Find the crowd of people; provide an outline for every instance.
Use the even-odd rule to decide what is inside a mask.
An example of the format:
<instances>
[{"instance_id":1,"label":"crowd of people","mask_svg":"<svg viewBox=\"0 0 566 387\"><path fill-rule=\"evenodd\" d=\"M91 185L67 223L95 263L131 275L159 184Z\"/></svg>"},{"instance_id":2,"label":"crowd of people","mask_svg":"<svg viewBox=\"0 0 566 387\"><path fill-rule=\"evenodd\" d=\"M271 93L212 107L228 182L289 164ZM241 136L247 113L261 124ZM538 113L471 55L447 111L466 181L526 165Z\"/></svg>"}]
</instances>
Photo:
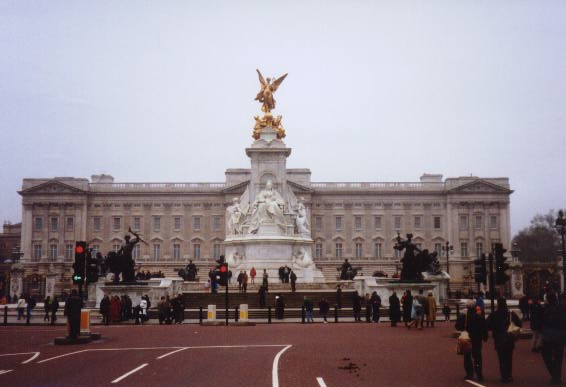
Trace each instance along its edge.
<instances>
[{"instance_id":1,"label":"crowd of people","mask_svg":"<svg viewBox=\"0 0 566 387\"><path fill-rule=\"evenodd\" d=\"M165 278L165 277L164 273L160 271L151 273L148 269L148 271L138 271L135 276L136 281L137 280L148 280L152 278Z\"/></svg>"}]
</instances>

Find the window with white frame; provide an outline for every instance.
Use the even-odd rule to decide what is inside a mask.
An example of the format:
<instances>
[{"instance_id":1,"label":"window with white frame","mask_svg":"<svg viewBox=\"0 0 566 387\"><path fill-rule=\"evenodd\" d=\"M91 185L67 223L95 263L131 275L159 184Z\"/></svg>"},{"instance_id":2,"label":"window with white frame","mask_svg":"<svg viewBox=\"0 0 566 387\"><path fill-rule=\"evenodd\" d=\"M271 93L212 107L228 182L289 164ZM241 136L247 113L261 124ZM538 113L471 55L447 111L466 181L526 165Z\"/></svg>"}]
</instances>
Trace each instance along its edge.
<instances>
[{"instance_id":1,"label":"window with white frame","mask_svg":"<svg viewBox=\"0 0 566 387\"><path fill-rule=\"evenodd\" d=\"M72 260L74 256L74 245L70 243L67 243L65 246L65 259L68 260ZM93 251L92 253L94 258L96 253Z\"/></svg>"},{"instance_id":2,"label":"window with white frame","mask_svg":"<svg viewBox=\"0 0 566 387\"><path fill-rule=\"evenodd\" d=\"M101 231L101 217L93 217L93 227L94 231L98 232Z\"/></svg>"},{"instance_id":3,"label":"window with white frame","mask_svg":"<svg viewBox=\"0 0 566 387\"><path fill-rule=\"evenodd\" d=\"M378 230L382 229L382 217L380 216L374 216L374 227L377 231Z\"/></svg>"},{"instance_id":4,"label":"window with white frame","mask_svg":"<svg viewBox=\"0 0 566 387\"><path fill-rule=\"evenodd\" d=\"M160 259L161 251L161 245L156 243L157 244L153 244L153 259L157 260Z\"/></svg>"},{"instance_id":5,"label":"window with white frame","mask_svg":"<svg viewBox=\"0 0 566 387\"><path fill-rule=\"evenodd\" d=\"M460 246L461 254L462 257L468 257L468 243L466 242L461 242Z\"/></svg>"},{"instance_id":6,"label":"window with white frame","mask_svg":"<svg viewBox=\"0 0 566 387\"><path fill-rule=\"evenodd\" d=\"M343 229L343 217L341 216L336 216L335 219L336 227L336 231L342 231Z\"/></svg>"},{"instance_id":7,"label":"window with white frame","mask_svg":"<svg viewBox=\"0 0 566 387\"><path fill-rule=\"evenodd\" d=\"M181 258L181 245L178 243L174 243L173 246L173 258L178 260L179 259Z\"/></svg>"},{"instance_id":8,"label":"window with white frame","mask_svg":"<svg viewBox=\"0 0 566 387\"><path fill-rule=\"evenodd\" d=\"M66 231L73 231L74 229L74 218L72 217L67 217L66 220Z\"/></svg>"},{"instance_id":9,"label":"window with white frame","mask_svg":"<svg viewBox=\"0 0 566 387\"><path fill-rule=\"evenodd\" d=\"M161 217L159 216L153 216L152 220L153 222L153 230L157 232L159 232L161 227Z\"/></svg>"},{"instance_id":10,"label":"window with white frame","mask_svg":"<svg viewBox=\"0 0 566 387\"><path fill-rule=\"evenodd\" d=\"M221 253L221 244L217 243L213 245L213 254L215 259L218 259L220 257Z\"/></svg>"},{"instance_id":11,"label":"window with white frame","mask_svg":"<svg viewBox=\"0 0 566 387\"><path fill-rule=\"evenodd\" d=\"M33 255L34 260L38 261L41 259L42 255L42 248L41 244L34 244Z\"/></svg>"},{"instance_id":12,"label":"window with white frame","mask_svg":"<svg viewBox=\"0 0 566 387\"><path fill-rule=\"evenodd\" d=\"M394 229L397 231L401 230L402 218L401 216L394 216Z\"/></svg>"},{"instance_id":13,"label":"window with white frame","mask_svg":"<svg viewBox=\"0 0 566 387\"><path fill-rule=\"evenodd\" d=\"M56 260L57 256L58 256L58 245L56 244L50 244L49 257L52 260Z\"/></svg>"},{"instance_id":14,"label":"window with white frame","mask_svg":"<svg viewBox=\"0 0 566 387\"><path fill-rule=\"evenodd\" d=\"M41 217L36 217L35 220L34 225L34 229L37 231L39 231L43 229L43 218Z\"/></svg>"},{"instance_id":15,"label":"window with white frame","mask_svg":"<svg viewBox=\"0 0 566 387\"><path fill-rule=\"evenodd\" d=\"M480 258L483 253L483 243L481 242L476 242L476 257Z\"/></svg>"},{"instance_id":16,"label":"window with white frame","mask_svg":"<svg viewBox=\"0 0 566 387\"><path fill-rule=\"evenodd\" d=\"M134 217L133 220L133 230L138 231L142 230L141 229L141 218L139 217Z\"/></svg>"},{"instance_id":17,"label":"window with white frame","mask_svg":"<svg viewBox=\"0 0 566 387\"><path fill-rule=\"evenodd\" d=\"M380 242L376 242L374 245L375 252L374 250L374 256L377 258L382 258L382 243Z\"/></svg>"},{"instance_id":18,"label":"window with white frame","mask_svg":"<svg viewBox=\"0 0 566 387\"><path fill-rule=\"evenodd\" d=\"M59 227L59 218L55 217L50 218L51 230L53 232L57 232Z\"/></svg>"},{"instance_id":19,"label":"window with white frame","mask_svg":"<svg viewBox=\"0 0 566 387\"><path fill-rule=\"evenodd\" d=\"M193 219L193 229L196 230L200 230L201 228L201 217L199 216L194 216Z\"/></svg>"},{"instance_id":20,"label":"window with white frame","mask_svg":"<svg viewBox=\"0 0 566 387\"><path fill-rule=\"evenodd\" d=\"M316 216L315 219L315 229L317 232L321 232L323 228L323 220L322 216Z\"/></svg>"},{"instance_id":21,"label":"window with white frame","mask_svg":"<svg viewBox=\"0 0 566 387\"><path fill-rule=\"evenodd\" d=\"M459 218L459 229L462 230L468 230L469 224L469 222L468 215L460 215Z\"/></svg>"},{"instance_id":22,"label":"window with white frame","mask_svg":"<svg viewBox=\"0 0 566 387\"><path fill-rule=\"evenodd\" d=\"M355 245L355 257L357 258L361 258L363 255L363 250L362 243L360 242L356 242Z\"/></svg>"},{"instance_id":23,"label":"window with white frame","mask_svg":"<svg viewBox=\"0 0 566 387\"><path fill-rule=\"evenodd\" d=\"M139 259L141 256L141 246L138 244L136 244L133 249L132 254L132 258L135 259Z\"/></svg>"},{"instance_id":24,"label":"window with white frame","mask_svg":"<svg viewBox=\"0 0 566 387\"><path fill-rule=\"evenodd\" d=\"M201 256L201 245L197 243L193 245L193 256L195 259L199 259Z\"/></svg>"},{"instance_id":25,"label":"window with white frame","mask_svg":"<svg viewBox=\"0 0 566 387\"><path fill-rule=\"evenodd\" d=\"M483 229L483 216L481 215L475 215L475 225L474 225L477 230Z\"/></svg>"},{"instance_id":26,"label":"window with white frame","mask_svg":"<svg viewBox=\"0 0 566 387\"><path fill-rule=\"evenodd\" d=\"M434 216L433 219L433 225L435 230L440 230L441 228L441 217L439 216Z\"/></svg>"},{"instance_id":27,"label":"window with white frame","mask_svg":"<svg viewBox=\"0 0 566 387\"><path fill-rule=\"evenodd\" d=\"M355 216L354 219L354 224L355 230L362 230L363 228L362 216Z\"/></svg>"},{"instance_id":28,"label":"window with white frame","mask_svg":"<svg viewBox=\"0 0 566 387\"><path fill-rule=\"evenodd\" d=\"M212 227L213 231L219 231L221 228L221 217L219 216L214 216L212 219Z\"/></svg>"},{"instance_id":29,"label":"window with white frame","mask_svg":"<svg viewBox=\"0 0 566 387\"><path fill-rule=\"evenodd\" d=\"M335 246L335 254L336 258L341 258L342 256L343 248L342 243L336 243Z\"/></svg>"},{"instance_id":30,"label":"window with white frame","mask_svg":"<svg viewBox=\"0 0 566 387\"><path fill-rule=\"evenodd\" d=\"M120 231L121 229L121 217L113 217L113 231Z\"/></svg>"},{"instance_id":31,"label":"window with white frame","mask_svg":"<svg viewBox=\"0 0 566 387\"><path fill-rule=\"evenodd\" d=\"M181 229L181 217L179 216L175 216L173 219L173 227L175 231L177 231Z\"/></svg>"},{"instance_id":32,"label":"window with white frame","mask_svg":"<svg viewBox=\"0 0 566 387\"><path fill-rule=\"evenodd\" d=\"M415 216L414 219L414 228L417 229L421 229L422 227L422 217L420 216Z\"/></svg>"},{"instance_id":33,"label":"window with white frame","mask_svg":"<svg viewBox=\"0 0 566 387\"><path fill-rule=\"evenodd\" d=\"M315 257L318 258L322 258L323 251L323 247L322 243L316 243L315 246Z\"/></svg>"},{"instance_id":34,"label":"window with white frame","mask_svg":"<svg viewBox=\"0 0 566 387\"><path fill-rule=\"evenodd\" d=\"M497 229L498 225L498 216L496 215L490 215L490 228L493 229Z\"/></svg>"}]
</instances>

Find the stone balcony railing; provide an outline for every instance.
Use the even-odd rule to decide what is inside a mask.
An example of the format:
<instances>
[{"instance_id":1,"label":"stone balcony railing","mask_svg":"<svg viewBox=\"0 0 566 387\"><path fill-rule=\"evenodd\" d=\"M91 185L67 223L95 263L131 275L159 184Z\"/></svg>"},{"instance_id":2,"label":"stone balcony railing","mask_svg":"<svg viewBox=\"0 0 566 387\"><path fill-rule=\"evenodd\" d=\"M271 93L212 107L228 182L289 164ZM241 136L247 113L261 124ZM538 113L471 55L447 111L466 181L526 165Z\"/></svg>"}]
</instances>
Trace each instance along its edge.
<instances>
[{"instance_id":1,"label":"stone balcony railing","mask_svg":"<svg viewBox=\"0 0 566 387\"><path fill-rule=\"evenodd\" d=\"M345 191L356 190L385 191L390 191L394 192L403 191L443 191L446 185L442 182L430 182L425 183L419 182L313 182L310 186L314 189L320 191L332 191L341 190Z\"/></svg>"},{"instance_id":2,"label":"stone balcony railing","mask_svg":"<svg viewBox=\"0 0 566 387\"><path fill-rule=\"evenodd\" d=\"M91 183L89 186L91 192L107 193L110 192L203 192L220 191L226 187L225 183Z\"/></svg>"}]
</instances>

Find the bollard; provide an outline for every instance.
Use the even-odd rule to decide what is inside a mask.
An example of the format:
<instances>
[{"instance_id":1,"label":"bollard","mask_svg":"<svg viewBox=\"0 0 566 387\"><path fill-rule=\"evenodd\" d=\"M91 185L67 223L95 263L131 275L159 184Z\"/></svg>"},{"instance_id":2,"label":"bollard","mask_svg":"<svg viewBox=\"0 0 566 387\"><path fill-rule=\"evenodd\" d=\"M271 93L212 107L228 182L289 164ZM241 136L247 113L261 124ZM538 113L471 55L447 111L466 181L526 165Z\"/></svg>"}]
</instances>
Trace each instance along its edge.
<instances>
[{"instance_id":1,"label":"bollard","mask_svg":"<svg viewBox=\"0 0 566 387\"><path fill-rule=\"evenodd\" d=\"M239 318L239 310L238 306L235 306L234 309L234 316L235 322L238 322Z\"/></svg>"},{"instance_id":2,"label":"bollard","mask_svg":"<svg viewBox=\"0 0 566 387\"><path fill-rule=\"evenodd\" d=\"M201 305L199 308L199 323L202 324L203 320L203 308Z\"/></svg>"},{"instance_id":3,"label":"bollard","mask_svg":"<svg viewBox=\"0 0 566 387\"><path fill-rule=\"evenodd\" d=\"M269 306L268 309L268 324L271 324L272 322L271 306Z\"/></svg>"},{"instance_id":4,"label":"bollard","mask_svg":"<svg viewBox=\"0 0 566 387\"><path fill-rule=\"evenodd\" d=\"M339 306L335 305L334 312L334 319L335 321L333 322L338 323L338 307Z\"/></svg>"},{"instance_id":5,"label":"bollard","mask_svg":"<svg viewBox=\"0 0 566 387\"><path fill-rule=\"evenodd\" d=\"M7 325L8 321L7 323L8 317L8 308L7 304L4 308L4 325Z\"/></svg>"},{"instance_id":6,"label":"bollard","mask_svg":"<svg viewBox=\"0 0 566 387\"><path fill-rule=\"evenodd\" d=\"M304 304L301 308L301 323L304 324L305 322L305 309Z\"/></svg>"}]
</instances>

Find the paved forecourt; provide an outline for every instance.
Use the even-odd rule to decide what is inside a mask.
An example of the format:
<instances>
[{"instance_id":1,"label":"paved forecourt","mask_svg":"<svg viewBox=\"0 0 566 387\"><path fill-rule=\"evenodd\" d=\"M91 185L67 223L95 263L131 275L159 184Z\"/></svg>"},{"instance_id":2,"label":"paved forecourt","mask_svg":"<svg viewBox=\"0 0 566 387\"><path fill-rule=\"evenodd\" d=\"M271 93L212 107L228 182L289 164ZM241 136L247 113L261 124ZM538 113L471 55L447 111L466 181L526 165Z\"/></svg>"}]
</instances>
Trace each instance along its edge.
<instances>
[{"instance_id":1,"label":"paved forecourt","mask_svg":"<svg viewBox=\"0 0 566 387\"><path fill-rule=\"evenodd\" d=\"M391 328L386 324L349 323L333 324L289 324L248 327L202 327L198 325L156 326L122 326L96 327L103 335L102 341L85 345L53 346L52 339L65 333L60 327L0 327L0 340L3 344L0 356L0 386L12 386L150 385L247 386L401 386L471 386L463 378L462 357L455 354L455 339L451 338L452 324L440 323L433 329L407 331L404 327ZM518 343L515 354L514 367L515 385L529 386L546 384L549 379L540 356L530 353L526 339ZM499 380L496 356L491 339L484 348L484 386L497 385Z\"/></svg>"}]
</instances>

